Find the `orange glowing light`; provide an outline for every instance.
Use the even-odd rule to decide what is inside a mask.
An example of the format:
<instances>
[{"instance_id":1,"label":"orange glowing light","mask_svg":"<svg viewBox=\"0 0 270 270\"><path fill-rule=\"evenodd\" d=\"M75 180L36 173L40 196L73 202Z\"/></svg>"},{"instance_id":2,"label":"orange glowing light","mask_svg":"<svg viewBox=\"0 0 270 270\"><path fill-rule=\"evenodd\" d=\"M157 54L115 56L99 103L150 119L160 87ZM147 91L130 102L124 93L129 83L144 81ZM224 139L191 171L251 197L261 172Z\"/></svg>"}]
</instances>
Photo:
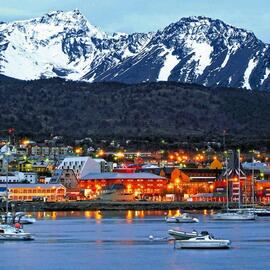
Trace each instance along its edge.
<instances>
[{"instance_id":1,"label":"orange glowing light","mask_svg":"<svg viewBox=\"0 0 270 270\"><path fill-rule=\"evenodd\" d=\"M168 189L172 189L173 188L173 184L171 183L169 184L168 185Z\"/></svg>"},{"instance_id":2,"label":"orange glowing light","mask_svg":"<svg viewBox=\"0 0 270 270\"><path fill-rule=\"evenodd\" d=\"M117 158L124 158L125 156L126 155L122 152L119 152L115 154Z\"/></svg>"},{"instance_id":3,"label":"orange glowing light","mask_svg":"<svg viewBox=\"0 0 270 270\"><path fill-rule=\"evenodd\" d=\"M86 218L89 219L91 218L91 212L89 211L85 211L84 213Z\"/></svg>"},{"instance_id":4,"label":"orange glowing light","mask_svg":"<svg viewBox=\"0 0 270 270\"><path fill-rule=\"evenodd\" d=\"M101 157L104 156L105 153L104 150L101 149L99 150L97 155Z\"/></svg>"},{"instance_id":5,"label":"orange glowing light","mask_svg":"<svg viewBox=\"0 0 270 270\"><path fill-rule=\"evenodd\" d=\"M57 217L57 213L55 211L51 213L53 214L51 216L54 221Z\"/></svg>"},{"instance_id":6,"label":"orange glowing light","mask_svg":"<svg viewBox=\"0 0 270 270\"><path fill-rule=\"evenodd\" d=\"M181 179L177 178L176 177L175 182L178 186L180 184L180 180Z\"/></svg>"},{"instance_id":7,"label":"orange glowing light","mask_svg":"<svg viewBox=\"0 0 270 270\"><path fill-rule=\"evenodd\" d=\"M128 210L126 217L127 220L132 220L133 216L133 214L131 210Z\"/></svg>"},{"instance_id":8,"label":"orange glowing light","mask_svg":"<svg viewBox=\"0 0 270 270\"><path fill-rule=\"evenodd\" d=\"M102 218L102 215L100 211L96 211L94 212L95 220L99 223Z\"/></svg>"},{"instance_id":9,"label":"orange glowing light","mask_svg":"<svg viewBox=\"0 0 270 270\"><path fill-rule=\"evenodd\" d=\"M82 152L82 148L78 147L79 148L75 148L75 153L77 154L81 154Z\"/></svg>"},{"instance_id":10,"label":"orange glowing light","mask_svg":"<svg viewBox=\"0 0 270 270\"><path fill-rule=\"evenodd\" d=\"M23 145L27 145L31 142L27 139L25 141L24 139L22 143Z\"/></svg>"}]
</instances>

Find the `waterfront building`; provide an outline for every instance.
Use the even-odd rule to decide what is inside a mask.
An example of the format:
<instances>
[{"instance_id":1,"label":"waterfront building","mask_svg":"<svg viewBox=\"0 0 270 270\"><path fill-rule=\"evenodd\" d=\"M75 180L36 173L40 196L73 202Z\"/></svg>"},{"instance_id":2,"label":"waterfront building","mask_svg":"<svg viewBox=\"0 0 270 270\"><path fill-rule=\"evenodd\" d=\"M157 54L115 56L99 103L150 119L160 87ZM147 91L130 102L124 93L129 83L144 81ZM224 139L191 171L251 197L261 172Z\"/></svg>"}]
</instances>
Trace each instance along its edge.
<instances>
[{"instance_id":1,"label":"waterfront building","mask_svg":"<svg viewBox=\"0 0 270 270\"><path fill-rule=\"evenodd\" d=\"M139 171L145 171L157 174L166 177L170 180L168 186L168 192L175 195L175 200L181 200L186 199L193 195L200 193L212 193L214 189L213 183L219 180L222 171L221 169L199 168L188 168L166 167L161 168L143 168Z\"/></svg>"},{"instance_id":2,"label":"waterfront building","mask_svg":"<svg viewBox=\"0 0 270 270\"><path fill-rule=\"evenodd\" d=\"M8 182L11 183L33 183L31 184L37 183L37 181L38 177L36 173L32 172L21 172L15 171L17 172L9 172L8 178ZM5 175L0 175L0 183L5 183L7 178L7 176Z\"/></svg>"},{"instance_id":3,"label":"waterfront building","mask_svg":"<svg viewBox=\"0 0 270 270\"><path fill-rule=\"evenodd\" d=\"M58 167L58 169L67 170L73 170L77 178L81 178L90 173L98 173L105 172L109 170L108 163L103 159L94 159L90 157L86 156L78 156L74 157L66 157L61 163Z\"/></svg>"},{"instance_id":4,"label":"waterfront building","mask_svg":"<svg viewBox=\"0 0 270 270\"><path fill-rule=\"evenodd\" d=\"M50 180L50 183L53 184L61 184L67 188L68 189L73 189L78 187L78 180L76 176L76 175L72 169L56 169L53 174Z\"/></svg>"},{"instance_id":5,"label":"waterfront building","mask_svg":"<svg viewBox=\"0 0 270 270\"><path fill-rule=\"evenodd\" d=\"M140 198L146 197L151 198L161 199L161 196L165 196L167 188L168 179L164 177L150 173L90 173L79 179L79 185L81 189L84 189L86 197L90 198L94 198L102 193L102 191L108 189L108 187L113 185L120 184L124 186L127 193L132 193L135 197Z\"/></svg>"},{"instance_id":6,"label":"waterfront building","mask_svg":"<svg viewBox=\"0 0 270 270\"><path fill-rule=\"evenodd\" d=\"M32 171L39 173L46 173L50 171L52 169L49 167L49 163L44 161L35 161L37 162L33 162L32 165Z\"/></svg>"},{"instance_id":7,"label":"waterfront building","mask_svg":"<svg viewBox=\"0 0 270 270\"><path fill-rule=\"evenodd\" d=\"M268 204L270 203L270 181L268 180L261 180L256 182L256 198L257 202Z\"/></svg>"},{"instance_id":8,"label":"waterfront building","mask_svg":"<svg viewBox=\"0 0 270 270\"><path fill-rule=\"evenodd\" d=\"M50 201L52 202L57 201L61 201L65 200L66 194L66 189L63 185L59 184L40 184L42 185L36 184L9 184L8 188L9 196L9 200L14 201L33 201L37 200ZM6 186L4 184L0 184L0 190L5 188Z\"/></svg>"},{"instance_id":9,"label":"waterfront building","mask_svg":"<svg viewBox=\"0 0 270 270\"><path fill-rule=\"evenodd\" d=\"M34 156L41 156L45 157L54 156L65 156L69 155L73 152L72 147L66 146L40 146L36 145L31 147L31 155Z\"/></svg>"},{"instance_id":10,"label":"waterfront building","mask_svg":"<svg viewBox=\"0 0 270 270\"><path fill-rule=\"evenodd\" d=\"M26 160L27 161L22 161L18 163L18 170L22 172L31 172L33 170L32 163Z\"/></svg>"}]
</instances>

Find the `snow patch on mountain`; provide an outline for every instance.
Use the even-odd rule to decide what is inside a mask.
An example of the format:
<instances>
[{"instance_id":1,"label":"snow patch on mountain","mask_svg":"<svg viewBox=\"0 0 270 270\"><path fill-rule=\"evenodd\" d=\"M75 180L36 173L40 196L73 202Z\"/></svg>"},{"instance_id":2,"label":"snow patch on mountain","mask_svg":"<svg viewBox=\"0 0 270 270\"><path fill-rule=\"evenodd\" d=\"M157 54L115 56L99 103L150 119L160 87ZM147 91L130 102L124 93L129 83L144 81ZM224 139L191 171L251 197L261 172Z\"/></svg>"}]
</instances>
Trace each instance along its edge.
<instances>
[{"instance_id":1,"label":"snow patch on mountain","mask_svg":"<svg viewBox=\"0 0 270 270\"><path fill-rule=\"evenodd\" d=\"M249 90L251 90L250 81L250 77L252 72L256 66L258 62L259 61L253 58L249 61L248 66L244 74L244 77L243 88L245 88Z\"/></svg>"},{"instance_id":2,"label":"snow patch on mountain","mask_svg":"<svg viewBox=\"0 0 270 270\"><path fill-rule=\"evenodd\" d=\"M173 50L164 49L166 50L159 55L162 56L164 59L165 57L164 61L163 66L160 70L159 75L157 81L167 81L172 71L176 65L180 62L176 55L173 55Z\"/></svg>"},{"instance_id":3,"label":"snow patch on mountain","mask_svg":"<svg viewBox=\"0 0 270 270\"><path fill-rule=\"evenodd\" d=\"M270 74L270 68L267 67L265 70L265 73L261 81L261 84L263 84L268 78Z\"/></svg>"},{"instance_id":4,"label":"snow patch on mountain","mask_svg":"<svg viewBox=\"0 0 270 270\"><path fill-rule=\"evenodd\" d=\"M196 72L198 76L202 74L204 72L205 68L209 66L211 63L211 54L213 51L213 49L209 44L205 43L199 43L195 41L188 41L186 42L191 49L192 47L192 55L193 53L192 59L199 64L197 65L196 69Z\"/></svg>"}]
</instances>

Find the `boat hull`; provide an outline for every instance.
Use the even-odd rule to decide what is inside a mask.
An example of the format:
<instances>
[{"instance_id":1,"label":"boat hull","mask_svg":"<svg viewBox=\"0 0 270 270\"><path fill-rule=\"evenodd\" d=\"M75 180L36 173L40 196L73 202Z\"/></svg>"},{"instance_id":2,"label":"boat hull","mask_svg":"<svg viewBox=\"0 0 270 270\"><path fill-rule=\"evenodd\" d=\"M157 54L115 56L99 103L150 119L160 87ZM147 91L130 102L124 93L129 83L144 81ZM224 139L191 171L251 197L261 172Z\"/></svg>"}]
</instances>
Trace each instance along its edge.
<instances>
[{"instance_id":1,"label":"boat hull","mask_svg":"<svg viewBox=\"0 0 270 270\"><path fill-rule=\"evenodd\" d=\"M34 239L31 234L26 233L22 234L21 233L19 234L15 234L11 233L13 234L0 234L0 241L25 241L34 240Z\"/></svg>"},{"instance_id":2,"label":"boat hull","mask_svg":"<svg viewBox=\"0 0 270 270\"><path fill-rule=\"evenodd\" d=\"M197 223L200 221L196 218L192 218L186 219L188 218L174 217L168 217L167 219L166 217L166 222L169 223Z\"/></svg>"},{"instance_id":3,"label":"boat hull","mask_svg":"<svg viewBox=\"0 0 270 270\"><path fill-rule=\"evenodd\" d=\"M34 224L36 221L36 219L34 218L21 218L20 221L21 224Z\"/></svg>"},{"instance_id":4,"label":"boat hull","mask_svg":"<svg viewBox=\"0 0 270 270\"><path fill-rule=\"evenodd\" d=\"M215 241L217 242L211 241L198 242L184 241L178 241L176 248L187 249L229 249L230 247L230 241L225 241L225 240L223 241Z\"/></svg>"},{"instance_id":5,"label":"boat hull","mask_svg":"<svg viewBox=\"0 0 270 270\"><path fill-rule=\"evenodd\" d=\"M256 218L256 216L254 215L241 215L229 213L230 214L224 213L226 214L216 214L212 216L212 219L215 220L232 221L246 221L255 220Z\"/></svg>"}]
</instances>

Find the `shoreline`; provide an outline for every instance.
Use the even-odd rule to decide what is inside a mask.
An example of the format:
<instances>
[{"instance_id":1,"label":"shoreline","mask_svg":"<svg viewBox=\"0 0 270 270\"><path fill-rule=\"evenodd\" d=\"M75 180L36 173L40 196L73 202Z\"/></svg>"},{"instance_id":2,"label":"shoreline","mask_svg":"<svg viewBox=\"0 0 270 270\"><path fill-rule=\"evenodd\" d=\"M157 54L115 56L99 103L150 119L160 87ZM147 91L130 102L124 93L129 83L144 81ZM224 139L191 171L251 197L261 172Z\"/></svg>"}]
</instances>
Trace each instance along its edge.
<instances>
[{"instance_id":1,"label":"shoreline","mask_svg":"<svg viewBox=\"0 0 270 270\"><path fill-rule=\"evenodd\" d=\"M12 202L14 207L15 211L31 212L48 211L86 211L91 210L95 211L100 210L104 211L108 210L109 211L132 210L138 211L143 210L175 210L179 209L186 210L220 210L225 208L225 204L216 202L125 202L93 201L76 201L74 202ZM1 203L1 208L4 209L4 203Z\"/></svg>"}]
</instances>

